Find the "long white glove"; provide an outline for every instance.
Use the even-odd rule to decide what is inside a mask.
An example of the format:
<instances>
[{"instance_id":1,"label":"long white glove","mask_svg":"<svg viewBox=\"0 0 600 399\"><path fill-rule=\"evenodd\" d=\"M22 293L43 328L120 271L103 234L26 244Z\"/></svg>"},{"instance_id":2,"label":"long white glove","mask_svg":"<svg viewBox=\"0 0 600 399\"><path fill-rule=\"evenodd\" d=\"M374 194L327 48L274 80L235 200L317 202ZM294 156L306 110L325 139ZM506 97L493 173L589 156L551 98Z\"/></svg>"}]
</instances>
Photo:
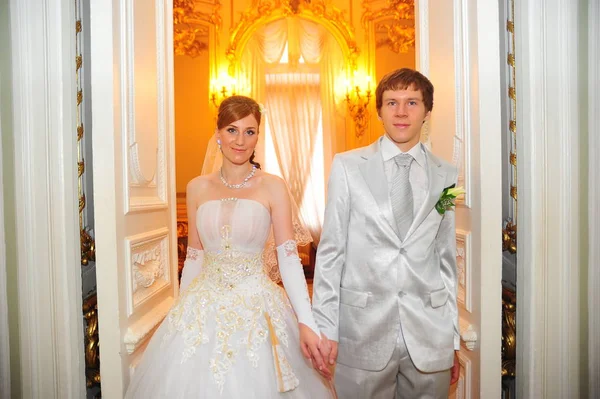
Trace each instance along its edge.
<instances>
[{"instance_id":1,"label":"long white glove","mask_svg":"<svg viewBox=\"0 0 600 399\"><path fill-rule=\"evenodd\" d=\"M299 323L303 323L310 328L320 337L320 331L313 317L311 305L309 297L308 289L301 262L298 254L296 240L288 240L277 247L277 256L281 278L290 301L295 312Z\"/></svg>"},{"instance_id":2,"label":"long white glove","mask_svg":"<svg viewBox=\"0 0 600 399\"><path fill-rule=\"evenodd\" d=\"M180 293L187 289L190 284L199 274L201 270L203 262L204 256L204 251L188 246L180 283Z\"/></svg>"}]
</instances>

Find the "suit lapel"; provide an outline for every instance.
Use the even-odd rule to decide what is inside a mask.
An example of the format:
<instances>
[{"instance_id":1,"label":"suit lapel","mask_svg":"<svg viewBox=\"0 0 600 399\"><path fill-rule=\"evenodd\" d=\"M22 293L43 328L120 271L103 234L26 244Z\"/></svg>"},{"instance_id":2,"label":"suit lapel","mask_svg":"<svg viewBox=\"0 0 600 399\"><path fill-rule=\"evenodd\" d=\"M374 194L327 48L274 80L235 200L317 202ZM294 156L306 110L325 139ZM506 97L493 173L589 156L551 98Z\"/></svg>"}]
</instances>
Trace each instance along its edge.
<instances>
[{"instance_id":1,"label":"suit lapel","mask_svg":"<svg viewBox=\"0 0 600 399\"><path fill-rule=\"evenodd\" d=\"M416 215L407 233L404 242L408 239L422 223L434 207L438 200L444 184L446 176L441 164L427 149L425 151L427 162L428 188L425 200Z\"/></svg>"},{"instance_id":2,"label":"suit lapel","mask_svg":"<svg viewBox=\"0 0 600 399\"><path fill-rule=\"evenodd\" d=\"M364 179L377 203L380 210L385 219L396 234L398 234L397 226L393 214L390 201L388 184L380 151L380 139L369 147L370 151L363 156L367 161L363 163L359 166Z\"/></svg>"}]
</instances>

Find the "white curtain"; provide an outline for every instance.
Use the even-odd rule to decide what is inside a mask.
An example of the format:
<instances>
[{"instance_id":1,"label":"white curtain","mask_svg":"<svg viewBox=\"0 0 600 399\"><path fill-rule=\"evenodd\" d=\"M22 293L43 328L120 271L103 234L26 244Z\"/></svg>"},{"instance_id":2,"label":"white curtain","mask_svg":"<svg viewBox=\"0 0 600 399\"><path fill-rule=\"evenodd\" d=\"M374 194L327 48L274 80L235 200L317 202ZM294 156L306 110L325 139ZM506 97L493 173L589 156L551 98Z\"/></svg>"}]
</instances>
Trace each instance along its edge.
<instances>
[{"instance_id":1,"label":"white curtain","mask_svg":"<svg viewBox=\"0 0 600 399\"><path fill-rule=\"evenodd\" d=\"M276 157L279 168L283 177L287 182L300 210L301 215L315 242L317 242L320 235L322 219L319 213L323 199L309 195L312 191L307 190L313 168L312 162L321 114L321 105L319 79L317 74L304 74L291 73L287 74L267 74L266 106L268 110L267 116Z\"/></svg>"},{"instance_id":2,"label":"white curtain","mask_svg":"<svg viewBox=\"0 0 600 399\"><path fill-rule=\"evenodd\" d=\"M344 59L338 44L323 27L315 23L295 17L290 17L272 22L256 32L248 42L241 59L238 80L246 82L251 87L250 94L260 102L264 101L267 110L264 125L269 127L278 168L282 176L287 182L295 200L299 205L302 218L317 244L320 236L324 207L324 176L328 172L330 161L339 144L336 139L338 126L334 88L337 76L344 72ZM257 147L257 161L264 162L265 146L263 134ZM280 62L287 46L287 63ZM318 167L314 167L315 156L320 157ZM319 153L315 153L316 148L323 149Z\"/></svg>"}]
</instances>

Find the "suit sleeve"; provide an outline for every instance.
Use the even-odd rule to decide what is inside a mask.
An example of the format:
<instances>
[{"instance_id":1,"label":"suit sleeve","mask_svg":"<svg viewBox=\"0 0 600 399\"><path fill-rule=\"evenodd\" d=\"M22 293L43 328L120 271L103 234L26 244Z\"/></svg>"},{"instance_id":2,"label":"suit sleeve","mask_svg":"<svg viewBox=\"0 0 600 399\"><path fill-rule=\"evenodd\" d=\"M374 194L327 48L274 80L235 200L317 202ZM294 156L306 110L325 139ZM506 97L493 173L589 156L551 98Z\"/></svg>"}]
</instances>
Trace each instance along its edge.
<instances>
[{"instance_id":1,"label":"suit sleeve","mask_svg":"<svg viewBox=\"0 0 600 399\"><path fill-rule=\"evenodd\" d=\"M454 328L454 350L460 350L460 335L458 319L457 296L458 279L457 275L456 252L456 238L455 209L446 211L441 222L436 241L436 247L440 257L440 265L442 278L449 293L448 299L448 303L452 315ZM457 174L455 169L454 174L454 183L456 183Z\"/></svg>"},{"instance_id":2,"label":"suit sleeve","mask_svg":"<svg viewBox=\"0 0 600 399\"><path fill-rule=\"evenodd\" d=\"M330 340L338 341L340 285L346 258L346 250L350 212L349 207L350 203L348 183L346 171L340 158L336 155L332 163L328 186L328 197L325 212L323 228L316 257L313 296L313 312L317 323L322 333L326 335Z\"/></svg>"}]
</instances>

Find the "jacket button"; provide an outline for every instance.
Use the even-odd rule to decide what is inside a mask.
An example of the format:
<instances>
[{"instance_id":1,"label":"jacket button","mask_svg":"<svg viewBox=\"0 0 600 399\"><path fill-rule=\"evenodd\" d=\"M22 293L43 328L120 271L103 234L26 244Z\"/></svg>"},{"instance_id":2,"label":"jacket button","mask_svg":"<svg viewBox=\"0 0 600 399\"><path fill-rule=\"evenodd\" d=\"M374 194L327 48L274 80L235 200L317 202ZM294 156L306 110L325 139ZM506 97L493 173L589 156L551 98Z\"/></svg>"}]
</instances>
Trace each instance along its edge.
<instances>
[{"instance_id":1,"label":"jacket button","mask_svg":"<svg viewBox=\"0 0 600 399\"><path fill-rule=\"evenodd\" d=\"M398 293L398 297L401 298L403 298L406 294L405 292L401 291Z\"/></svg>"},{"instance_id":2,"label":"jacket button","mask_svg":"<svg viewBox=\"0 0 600 399\"><path fill-rule=\"evenodd\" d=\"M401 254L406 254L407 252L405 248L401 248L400 251Z\"/></svg>"}]
</instances>

